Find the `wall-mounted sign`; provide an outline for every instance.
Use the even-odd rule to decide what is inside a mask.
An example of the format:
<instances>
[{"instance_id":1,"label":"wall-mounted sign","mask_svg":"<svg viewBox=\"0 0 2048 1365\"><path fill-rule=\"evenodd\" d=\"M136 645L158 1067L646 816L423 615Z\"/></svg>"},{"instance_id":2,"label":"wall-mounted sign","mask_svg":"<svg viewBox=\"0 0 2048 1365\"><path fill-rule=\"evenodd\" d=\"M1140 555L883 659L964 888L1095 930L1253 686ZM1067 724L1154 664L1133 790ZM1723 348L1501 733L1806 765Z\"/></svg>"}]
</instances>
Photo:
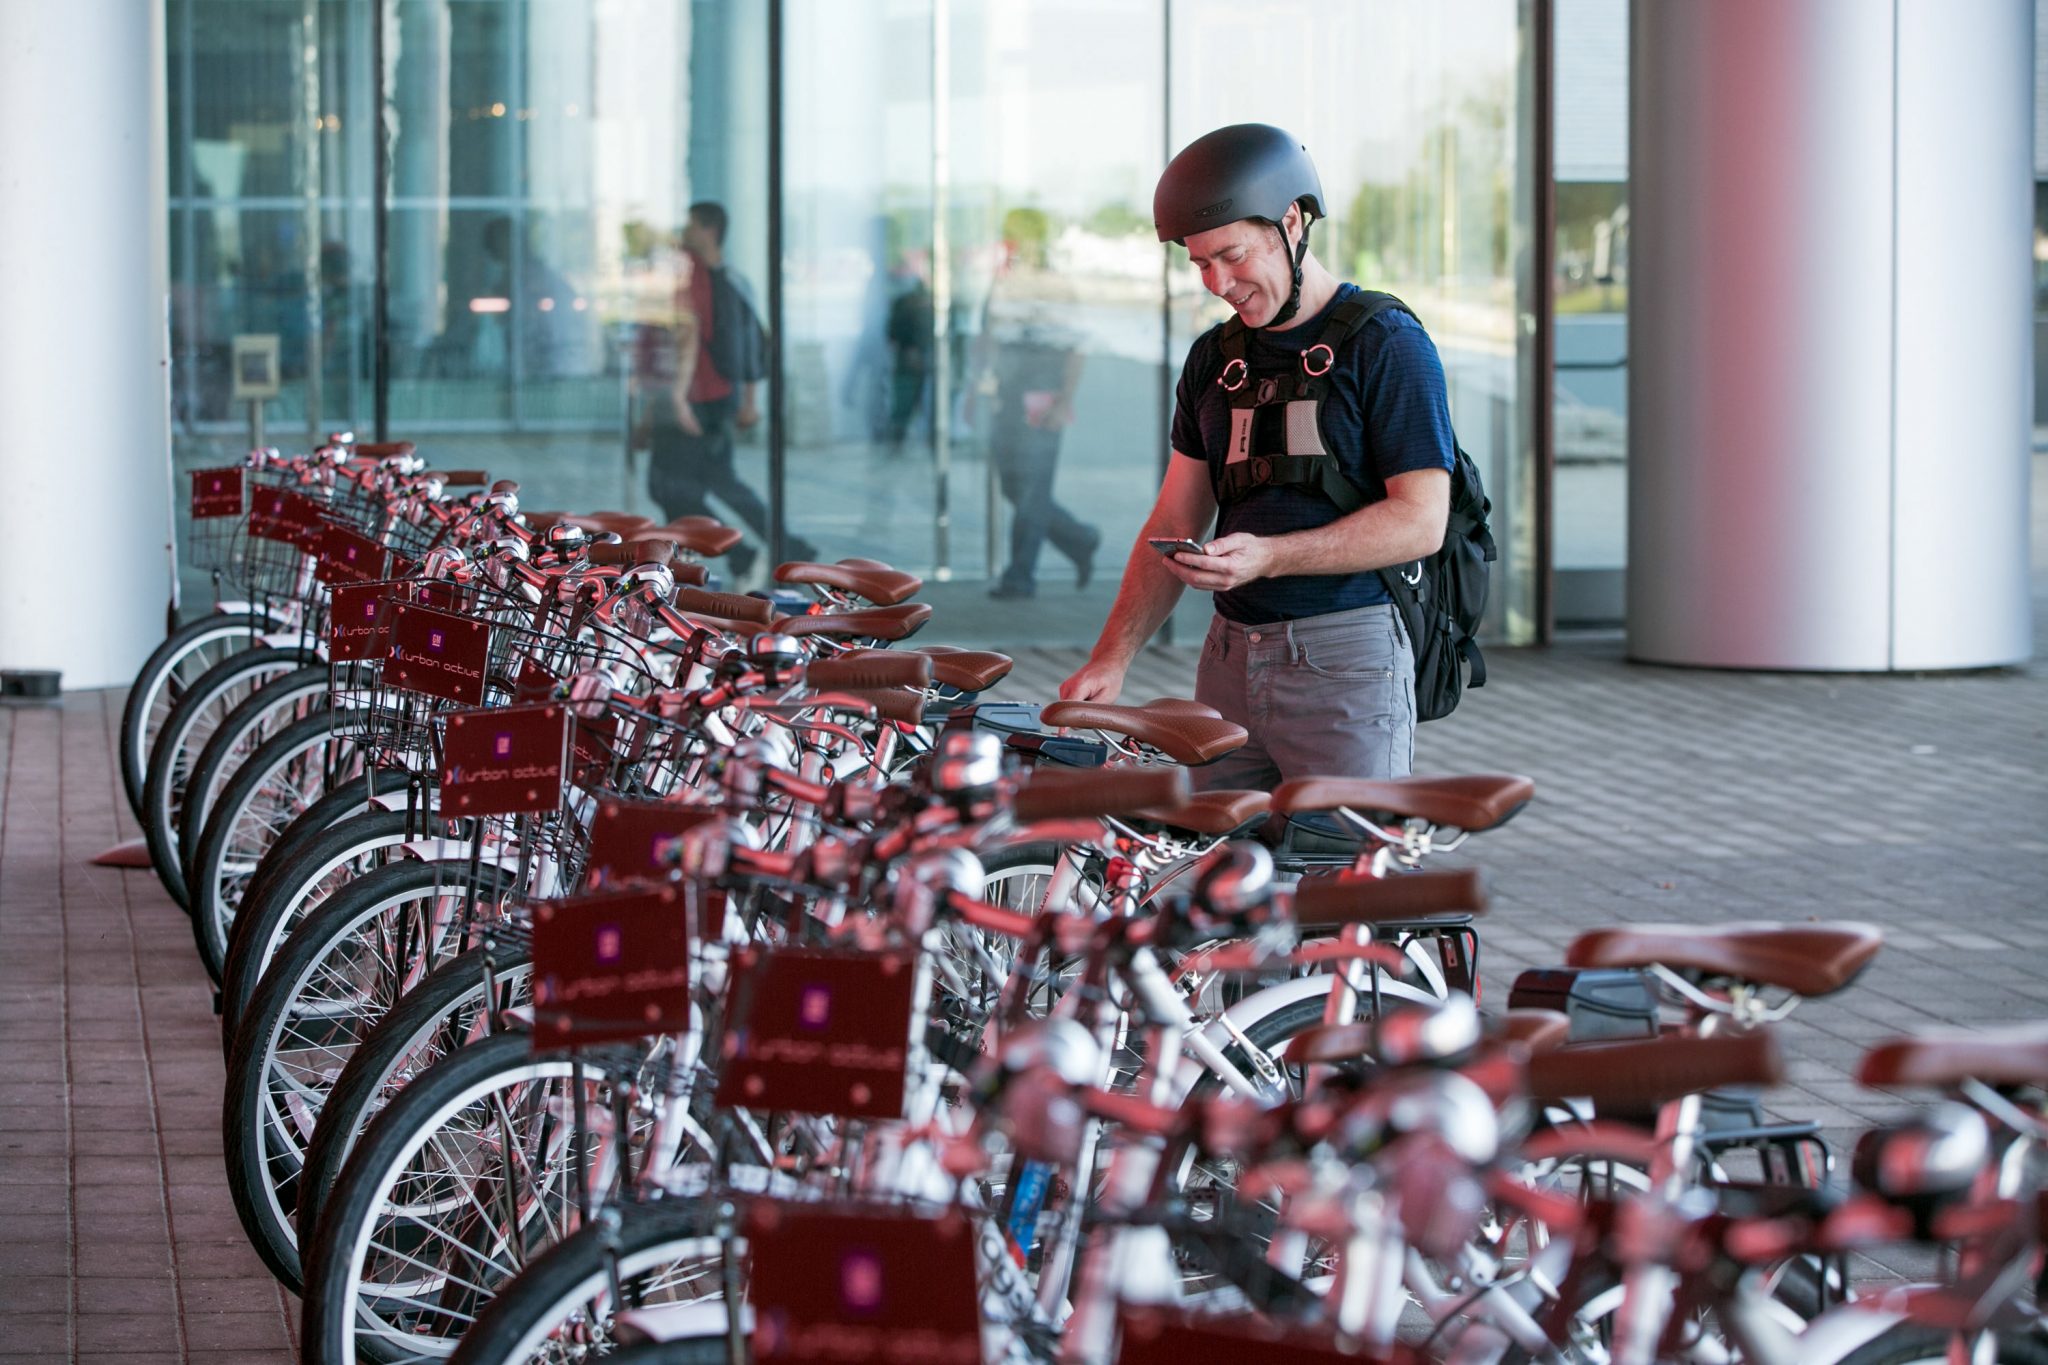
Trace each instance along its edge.
<instances>
[{"instance_id":1,"label":"wall-mounted sign","mask_svg":"<svg viewBox=\"0 0 2048 1365\"><path fill-rule=\"evenodd\" d=\"M279 365L280 341L276 334L239 334L232 341L231 399L236 402L275 398L282 391Z\"/></svg>"}]
</instances>

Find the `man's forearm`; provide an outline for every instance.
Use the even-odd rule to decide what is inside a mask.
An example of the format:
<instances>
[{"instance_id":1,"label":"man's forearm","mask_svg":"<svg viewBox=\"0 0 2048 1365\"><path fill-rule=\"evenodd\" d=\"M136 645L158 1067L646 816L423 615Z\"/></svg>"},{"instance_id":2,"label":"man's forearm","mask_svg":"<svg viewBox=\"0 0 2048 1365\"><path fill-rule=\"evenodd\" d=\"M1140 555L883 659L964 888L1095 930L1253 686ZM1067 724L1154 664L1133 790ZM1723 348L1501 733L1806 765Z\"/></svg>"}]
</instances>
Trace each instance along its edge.
<instances>
[{"instance_id":1,"label":"man's forearm","mask_svg":"<svg viewBox=\"0 0 2048 1365\"><path fill-rule=\"evenodd\" d=\"M1321 527L1265 538L1276 562L1270 577L1345 574L1363 572L1399 565L1432 554L1441 543L1443 525L1427 513L1390 499L1363 507Z\"/></svg>"},{"instance_id":2,"label":"man's forearm","mask_svg":"<svg viewBox=\"0 0 2048 1365\"><path fill-rule=\"evenodd\" d=\"M1147 537L1167 535L1148 525L1131 552L1116 599L1092 653L1094 659L1128 663L1149 641L1172 612L1185 586L1166 569L1159 556L1147 542Z\"/></svg>"}]
</instances>

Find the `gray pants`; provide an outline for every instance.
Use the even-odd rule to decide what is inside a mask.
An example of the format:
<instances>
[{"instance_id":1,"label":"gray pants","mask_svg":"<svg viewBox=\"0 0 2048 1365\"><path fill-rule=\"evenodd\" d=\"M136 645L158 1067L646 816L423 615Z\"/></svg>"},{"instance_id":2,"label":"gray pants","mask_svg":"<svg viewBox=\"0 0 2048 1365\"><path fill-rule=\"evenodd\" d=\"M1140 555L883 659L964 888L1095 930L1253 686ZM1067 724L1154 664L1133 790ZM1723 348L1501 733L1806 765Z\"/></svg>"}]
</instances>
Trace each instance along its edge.
<instances>
[{"instance_id":1,"label":"gray pants","mask_svg":"<svg viewBox=\"0 0 2048 1365\"><path fill-rule=\"evenodd\" d=\"M1394 607L1377 605L1288 622L1246 626L1215 617L1205 640L1197 672L1196 697L1250 732L1245 747L1190 774L1197 789L1269 789L1283 781L1314 776L1381 778L1408 775L1412 765L1415 718L1413 653Z\"/></svg>"}]
</instances>

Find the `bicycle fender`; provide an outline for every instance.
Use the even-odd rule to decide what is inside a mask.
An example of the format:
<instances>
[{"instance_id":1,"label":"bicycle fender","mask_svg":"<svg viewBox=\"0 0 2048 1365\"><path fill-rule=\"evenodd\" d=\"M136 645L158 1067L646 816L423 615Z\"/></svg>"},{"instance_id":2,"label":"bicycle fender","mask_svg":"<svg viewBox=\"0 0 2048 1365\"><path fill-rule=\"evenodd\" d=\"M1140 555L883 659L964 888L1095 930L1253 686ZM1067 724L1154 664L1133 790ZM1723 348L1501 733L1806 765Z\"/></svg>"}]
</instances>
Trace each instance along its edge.
<instances>
[{"instance_id":1,"label":"bicycle fender","mask_svg":"<svg viewBox=\"0 0 2048 1365\"><path fill-rule=\"evenodd\" d=\"M308 649L318 662L327 662L327 645L324 639L316 640L309 645L302 633L292 630L265 633L257 637L266 646L276 649L294 650Z\"/></svg>"},{"instance_id":2,"label":"bicycle fender","mask_svg":"<svg viewBox=\"0 0 2048 1365\"><path fill-rule=\"evenodd\" d=\"M1756 1327L1779 1338L1773 1345L1789 1348L1793 1355L1781 1357L1817 1362L1837 1361L1909 1319L1906 1314L1877 1308L1864 1301L1855 1301L1830 1308L1812 1320L1794 1337L1766 1313L1760 1313Z\"/></svg>"},{"instance_id":3,"label":"bicycle fender","mask_svg":"<svg viewBox=\"0 0 2048 1365\"><path fill-rule=\"evenodd\" d=\"M248 615L261 617L282 627L290 627L294 622L294 613L278 610L269 605L246 601L231 600L215 603L212 615Z\"/></svg>"},{"instance_id":4,"label":"bicycle fender","mask_svg":"<svg viewBox=\"0 0 2048 1365\"><path fill-rule=\"evenodd\" d=\"M1252 1022L1305 998L1326 996L1330 988L1332 978L1323 972L1287 980L1254 993L1235 1003L1202 1030L1202 1036L1224 1052L1236 1042L1230 1024L1240 1031L1247 1030ZM1377 974L1382 999L1411 1003L1436 1004L1439 998L1412 985ZM1206 1070L1199 1058L1184 1051L1175 1073L1175 1094L1185 1097Z\"/></svg>"},{"instance_id":5,"label":"bicycle fender","mask_svg":"<svg viewBox=\"0 0 2048 1365\"><path fill-rule=\"evenodd\" d=\"M427 838L405 842L400 847L402 855L424 862L466 863L470 858L473 846L469 840L446 838ZM498 848L483 850L479 865L517 872L519 859L516 850Z\"/></svg>"},{"instance_id":6,"label":"bicycle fender","mask_svg":"<svg viewBox=\"0 0 2048 1365\"><path fill-rule=\"evenodd\" d=\"M694 1302L629 1310L619 1313L615 1322L622 1328L628 1328L633 1335L624 1339L667 1342L693 1340L725 1341L728 1324L726 1304L721 1300L706 1300ZM741 1312L741 1330L751 1337L754 1317L751 1305L743 1305Z\"/></svg>"}]
</instances>

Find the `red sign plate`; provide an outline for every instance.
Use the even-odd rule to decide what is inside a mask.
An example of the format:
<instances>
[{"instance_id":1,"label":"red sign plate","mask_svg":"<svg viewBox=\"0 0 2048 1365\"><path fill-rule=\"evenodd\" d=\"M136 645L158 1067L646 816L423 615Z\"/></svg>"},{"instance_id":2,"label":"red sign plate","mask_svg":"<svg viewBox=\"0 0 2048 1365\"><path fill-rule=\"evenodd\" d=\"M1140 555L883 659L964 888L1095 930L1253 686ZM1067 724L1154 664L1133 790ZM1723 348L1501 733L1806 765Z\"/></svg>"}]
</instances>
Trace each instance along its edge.
<instances>
[{"instance_id":1,"label":"red sign plate","mask_svg":"<svg viewBox=\"0 0 2048 1365\"><path fill-rule=\"evenodd\" d=\"M957 1212L931 1219L880 1212L835 1210L778 1203L754 1206L746 1230L752 1265L749 1294L754 1310L753 1357L758 1361L880 1362L889 1365L979 1365L982 1358L972 1229Z\"/></svg>"},{"instance_id":2,"label":"red sign plate","mask_svg":"<svg viewBox=\"0 0 2048 1365\"><path fill-rule=\"evenodd\" d=\"M473 707L483 704L490 632L488 623L421 606L398 603L390 608L391 652L382 677L386 684Z\"/></svg>"},{"instance_id":3,"label":"red sign plate","mask_svg":"<svg viewBox=\"0 0 2048 1365\"><path fill-rule=\"evenodd\" d=\"M291 490L259 487L251 498L249 532L255 537L292 545L311 550L313 538L324 524L321 504Z\"/></svg>"},{"instance_id":4,"label":"red sign plate","mask_svg":"<svg viewBox=\"0 0 2048 1365\"><path fill-rule=\"evenodd\" d=\"M684 832L720 814L716 809L650 801L632 801L609 798L601 800L592 823L586 884L592 888L648 880L664 880L676 864L677 847Z\"/></svg>"},{"instance_id":5,"label":"red sign plate","mask_svg":"<svg viewBox=\"0 0 2048 1365\"><path fill-rule=\"evenodd\" d=\"M444 815L478 816L551 812L560 808L568 742L569 718L566 707L550 703L452 713L447 717L441 785L441 809Z\"/></svg>"},{"instance_id":6,"label":"red sign plate","mask_svg":"<svg viewBox=\"0 0 2048 1365\"><path fill-rule=\"evenodd\" d=\"M1338 1362L1356 1362L1360 1357L1340 1350L1331 1340L1304 1332L1281 1333L1270 1324L1251 1317L1171 1315L1148 1309L1126 1309L1121 1326L1122 1346L1117 1358L1119 1365L1183 1365L1200 1360L1253 1360L1281 1365L1334 1365Z\"/></svg>"},{"instance_id":7,"label":"red sign plate","mask_svg":"<svg viewBox=\"0 0 2048 1365\"><path fill-rule=\"evenodd\" d=\"M578 785L594 791L604 786L612 764L618 760L618 719L606 710L594 716L578 715L572 734L574 765L570 779ZM530 658L520 662L513 689L515 701L537 701L551 698L560 682L556 675Z\"/></svg>"},{"instance_id":8,"label":"red sign plate","mask_svg":"<svg viewBox=\"0 0 2048 1365\"><path fill-rule=\"evenodd\" d=\"M759 955L742 954L734 985L725 1063L715 1098L719 1105L858 1118L901 1119L916 973L915 955L786 948Z\"/></svg>"},{"instance_id":9,"label":"red sign plate","mask_svg":"<svg viewBox=\"0 0 2048 1365\"><path fill-rule=\"evenodd\" d=\"M535 909L532 946L535 1011L534 1046L543 1050L571 1044L633 1038L688 1027L690 998L689 937L683 888L669 885L538 904Z\"/></svg>"},{"instance_id":10,"label":"red sign plate","mask_svg":"<svg viewBox=\"0 0 2048 1365\"><path fill-rule=\"evenodd\" d=\"M388 577L388 552L375 541L349 528L329 523L314 534L312 546L316 559L314 574L317 581L330 584L381 581Z\"/></svg>"},{"instance_id":11,"label":"red sign plate","mask_svg":"<svg viewBox=\"0 0 2048 1365\"><path fill-rule=\"evenodd\" d=\"M386 582L357 585L336 585L331 596L328 627L329 658L335 662L385 658L389 651L391 609L387 604L409 589L407 584Z\"/></svg>"},{"instance_id":12,"label":"red sign plate","mask_svg":"<svg viewBox=\"0 0 2048 1365\"><path fill-rule=\"evenodd\" d=\"M241 516L243 511L244 471L240 466L191 470L191 490L190 515L193 520Z\"/></svg>"}]
</instances>

